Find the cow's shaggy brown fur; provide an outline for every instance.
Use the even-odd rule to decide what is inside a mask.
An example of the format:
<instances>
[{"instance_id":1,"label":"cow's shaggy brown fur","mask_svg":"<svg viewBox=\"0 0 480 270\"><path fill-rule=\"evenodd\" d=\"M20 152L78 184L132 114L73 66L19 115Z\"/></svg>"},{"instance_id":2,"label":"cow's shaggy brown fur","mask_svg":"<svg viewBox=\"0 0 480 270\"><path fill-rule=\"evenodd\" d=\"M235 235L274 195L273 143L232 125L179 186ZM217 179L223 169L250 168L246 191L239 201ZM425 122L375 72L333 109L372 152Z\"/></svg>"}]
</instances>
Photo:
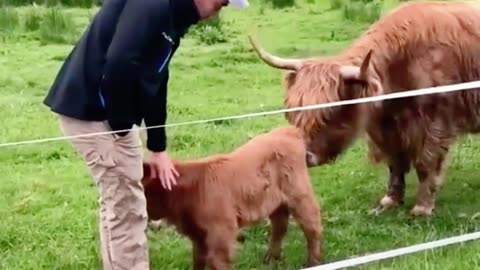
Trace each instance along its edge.
<instances>
[{"instance_id":1,"label":"cow's shaggy brown fur","mask_svg":"<svg viewBox=\"0 0 480 270\"><path fill-rule=\"evenodd\" d=\"M480 79L480 9L471 3L449 2L413 2L401 6L375 23L355 42L340 55L319 59L282 59L265 52L252 37L252 44L260 58L273 67L290 70L285 79L286 90L285 107L303 106L428 87L459 83ZM309 163L314 166L331 161L348 148L361 131L366 130L371 156L376 162L385 161L390 171L388 192L380 202L379 210L397 206L403 203L405 184L404 176L413 164L419 180L416 204L411 213L415 215L431 215L435 206L435 197L444 177L447 152L457 137L469 133L477 133L480 129L480 95L475 89L456 92L400 99L381 102L288 113L287 118L290 123L302 128L307 135L308 150L315 154Z\"/></svg>"},{"instance_id":2,"label":"cow's shaggy brown fur","mask_svg":"<svg viewBox=\"0 0 480 270\"><path fill-rule=\"evenodd\" d=\"M180 175L176 186L170 191L164 190L158 180L149 178L149 164L144 164L144 183L149 219L154 220L162 219L175 226L180 233L190 238L193 250L193 265L195 270L204 269L206 265L211 269L230 269L233 261L236 239L241 228L252 225L267 218L271 221L271 235L269 247L266 257L267 261L279 259L281 251L281 241L286 233L290 214L295 218L303 231L307 241L308 251L307 265L318 265L321 261L321 238L322 230L320 209L311 185L306 160L306 148L301 131L293 126L274 129L270 132L256 136L230 154L220 154L201 159L188 161L174 161L175 166Z\"/></svg>"}]
</instances>

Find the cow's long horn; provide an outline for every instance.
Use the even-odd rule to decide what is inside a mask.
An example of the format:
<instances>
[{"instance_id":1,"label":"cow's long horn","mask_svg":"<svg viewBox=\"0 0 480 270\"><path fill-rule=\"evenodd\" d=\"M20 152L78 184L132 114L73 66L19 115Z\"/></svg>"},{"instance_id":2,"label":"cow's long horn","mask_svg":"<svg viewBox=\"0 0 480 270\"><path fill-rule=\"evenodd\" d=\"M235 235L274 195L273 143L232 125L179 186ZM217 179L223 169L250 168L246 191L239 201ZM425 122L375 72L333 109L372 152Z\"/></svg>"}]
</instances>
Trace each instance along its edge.
<instances>
[{"instance_id":1,"label":"cow's long horn","mask_svg":"<svg viewBox=\"0 0 480 270\"><path fill-rule=\"evenodd\" d=\"M271 66L275 68L293 70L297 71L301 68L303 64L303 60L299 59L286 59L275 56L269 53L259 45L257 41L252 35L248 35L251 44L258 56L266 63Z\"/></svg>"}]
</instances>

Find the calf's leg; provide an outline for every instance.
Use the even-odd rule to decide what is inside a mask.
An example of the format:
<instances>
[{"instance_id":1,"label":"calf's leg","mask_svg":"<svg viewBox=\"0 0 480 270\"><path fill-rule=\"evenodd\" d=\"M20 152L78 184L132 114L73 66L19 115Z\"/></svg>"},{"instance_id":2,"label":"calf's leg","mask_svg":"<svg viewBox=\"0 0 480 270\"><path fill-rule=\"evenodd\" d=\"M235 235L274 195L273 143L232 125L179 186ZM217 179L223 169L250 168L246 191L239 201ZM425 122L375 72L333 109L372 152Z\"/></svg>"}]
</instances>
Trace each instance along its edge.
<instances>
[{"instance_id":1,"label":"calf's leg","mask_svg":"<svg viewBox=\"0 0 480 270\"><path fill-rule=\"evenodd\" d=\"M319 207L312 190L310 188L310 191L297 194L293 199L292 197L289 207L290 211L302 230L306 239L307 243L308 258L305 266L309 267L321 264L322 260L322 236L321 236L323 229L321 224L320 207Z\"/></svg>"},{"instance_id":2,"label":"calf's leg","mask_svg":"<svg viewBox=\"0 0 480 270\"><path fill-rule=\"evenodd\" d=\"M280 260L281 254L281 247L282 241L285 236L287 232L288 227L289 211L287 206L282 205L278 208L270 215L271 229L270 241L268 250L266 255L264 258L264 263L267 263Z\"/></svg>"},{"instance_id":3,"label":"calf's leg","mask_svg":"<svg viewBox=\"0 0 480 270\"><path fill-rule=\"evenodd\" d=\"M192 253L193 257L192 260L193 266L193 270L204 270L206 266L206 259L207 253L206 246L204 242L200 240L193 240L192 243Z\"/></svg>"},{"instance_id":4,"label":"calf's leg","mask_svg":"<svg viewBox=\"0 0 480 270\"><path fill-rule=\"evenodd\" d=\"M237 230L236 226L231 226L220 224L214 227L210 227L208 233L207 231L206 246L207 250L206 261L207 266L212 270L230 270L233 260L237 238Z\"/></svg>"}]
</instances>

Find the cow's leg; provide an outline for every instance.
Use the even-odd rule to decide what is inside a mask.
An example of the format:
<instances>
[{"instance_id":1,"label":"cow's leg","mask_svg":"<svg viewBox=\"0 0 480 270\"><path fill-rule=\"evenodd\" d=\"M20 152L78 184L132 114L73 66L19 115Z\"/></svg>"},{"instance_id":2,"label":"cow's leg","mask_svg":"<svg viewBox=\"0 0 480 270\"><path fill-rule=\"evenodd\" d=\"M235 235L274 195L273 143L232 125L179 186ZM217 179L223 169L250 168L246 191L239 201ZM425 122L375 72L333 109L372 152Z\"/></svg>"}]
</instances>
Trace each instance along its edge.
<instances>
[{"instance_id":1,"label":"cow's leg","mask_svg":"<svg viewBox=\"0 0 480 270\"><path fill-rule=\"evenodd\" d=\"M435 208L435 197L443 182L445 171L446 163L446 154L445 152L439 153L435 159L428 159L432 162L419 162L415 164L416 169L419 182L418 190L417 191L416 204L413 208L410 213L415 216L431 216Z\"/></svg>"},{"instance_id":2,"label":"cow's leg","mask_svg":"<svg viewBox=\"0 0 480 270\"><path fill-rule=\"evenodd\" d=\"M218 226L210 228L207 234L206 242L207 250L206 263L210 270L227 270L232 268L233 259L235 250L235 246L237 241L237 228L233 221L232 223L226 224L219 224Z\"/></svg>"},{"instance_id":3,"label":"cow's leg","mask_svg":"<svg viewBox=\"0 0 480 270\"><path fill-rule=\"evenodd\" d=\"M264 263L267 263L280 260L281 254L281 247L282 241L285 236L287 232L288 226L289 212L288 207L284 206L280 206L270 215L271 231L269 247L266 255L264 258Z\"/></svg>"},{"instance_id":4,"label":"cow's leg","mask_svg":"<svg viewBox=\"0 0 480 270\"><path fill-rule=\"evenodd\" d=\"M369 155L370 160L376 163L386 162L388 167L388 172L386 192L381 200L377 203L376 207L370 210L370 214L379 214L388 209L396 208L403 204L406 185L405 184L405 175L410 169L411 162L406 153L402 139L402 131L396 128L396 120L392 117L373 120L376 124L370 127L367 139L368 139Z\"/></svg>"},{"instance_id":5,"label":"cow's leg","mask_svg":"<svg viewBox=\"0 0 480 270\"><path fill-rule=\"evenodd\" d=\"M405 175L410 169L410 163L406 155L399 155L401 154L391 157L388 165L389 171L388 182L387 187L387 191L377 207L370 212L373 214L378 214L388 209L396 208L404 203L405 187L406 189L405 179Z\"/></svg>"}]
</instances>

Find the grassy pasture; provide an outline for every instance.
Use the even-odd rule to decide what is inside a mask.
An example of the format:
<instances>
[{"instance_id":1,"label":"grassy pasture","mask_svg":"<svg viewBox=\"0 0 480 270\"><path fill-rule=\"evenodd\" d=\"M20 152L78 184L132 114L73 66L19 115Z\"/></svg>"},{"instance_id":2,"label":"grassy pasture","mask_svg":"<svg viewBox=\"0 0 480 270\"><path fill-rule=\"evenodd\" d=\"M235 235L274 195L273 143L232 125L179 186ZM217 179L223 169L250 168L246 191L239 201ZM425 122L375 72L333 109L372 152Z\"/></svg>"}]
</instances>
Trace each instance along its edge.
<instances>
[{"instance_id":1,"label":"grassy pasture","mask_svg":"<svg viewBox=\"0 0 480 270\"><path fill-rule=\"evenodd\" d=\"M264 46L275 53L288 56L325 55L337 53L347 46L381 14L395 6L396 2L322 0L298 2L287 0L254 1L247 12L227 9L216 23L202 25L191 30L172 62L169 89L169 123L277 109L282 108L283 90L281 84L281 73L268 67L257 59L247 42L246 33L255 28ZM3 175L0 185L0 269L10 270L47 269L99 269L96 194L93 184L83 164L66 142L61 141L0 149L0 171ZM480 143L475 136L460 141L452 150L447 180L437 202L438 213L434 218L413 220L407 215L414 202L416 178L413 172L408 178L406 205L399 210L376 217L367 216L367 212L383 195L386 172L384 168L371 166L367 161L364 142L360 140L335 164L310 170L322 209L325 227L325 259L330 262L364 254L381 251L477 230L480 205L477 194L479 189ZM0 143L60 136L56 119L42 104L42 100L63 60L96 11L91 2L46 1L34 6L28 1L4 1L0 11L0 134ZM249 137L285 123L282 115L178 127L168 129L170 155L181 158L193 158L215 153L231 151ZM262 258L266 250L268 227L258 226L247 230L247 241L237 250L236 269L301 269L305 256L305 243L300 229L292 224L284 243L284 261L277 267L262 265ZM468 243L364 266L356 269L479 269L480 243ZM190 243L171 230L156 232L148 231L152 269L190 269Z\"/></svg>"}]
</instances>

